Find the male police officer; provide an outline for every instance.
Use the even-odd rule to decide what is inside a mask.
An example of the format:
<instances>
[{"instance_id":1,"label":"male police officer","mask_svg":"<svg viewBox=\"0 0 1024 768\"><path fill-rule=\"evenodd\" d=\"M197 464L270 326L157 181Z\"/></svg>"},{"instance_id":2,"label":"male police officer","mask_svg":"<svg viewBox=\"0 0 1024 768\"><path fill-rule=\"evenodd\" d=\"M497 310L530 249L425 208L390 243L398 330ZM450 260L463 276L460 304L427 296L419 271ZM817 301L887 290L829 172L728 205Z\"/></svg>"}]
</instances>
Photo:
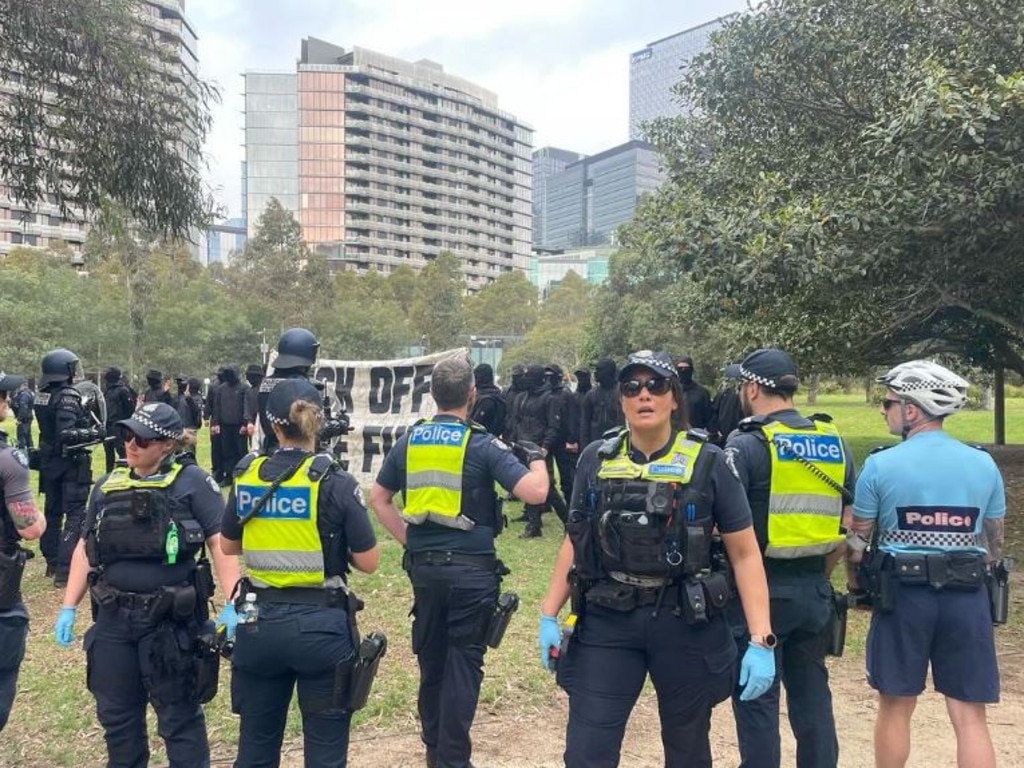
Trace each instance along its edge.
<instances>
[{"instance_id":1,"label":"male police officer","mask_svg":"<svg viewBox=\"0 0 1024 768\"><path fill-rule=\"evenodd\" d=\"M37 510L29 482L28 460L25 454L8 446L6 433L0 431L0 494L6 510L0 517L0 732L6 724L14 701L19 670L25 651L25 643L28 630L28 615L21 597L20 586L25 562L31 554L19 546L19 539L33 540L40 538L46 527L46 520ZM7 418L8 398L25 380L21 377L0 373L0 422Z\"/></svg>"},{"instance_id":2,"label":"male police officer","mask_svg":"<svg viewBox=\"0 0 1024 768\"><path fill-rule=\"evenodd\" d=\"M34 448L31 426L34 418L33 408L35 399L34 393L28 387L24 382L10 400L16 421L16 428L17 446L19 450L29 450Z\"/></svg>"},{"instance_id":3,"label":"male police officer","mask_svg":"<svg viewBox=\"0 0 1024 768\"><path fill-rule=\"evenodd\" d=\"M293 378L309 380L311 367L315 364L320 344L312 332L304 328L297 327L286 330L279 339L277 346L278 356L274 359L272 373L261 381L258 396L258 413L262 436L261 453L268 455L273 453L278 444L266 414L269 394L280 381ZM228 472L233 468L227 467Z\"/></svg>"},{"instance_id":4,"label":"male police officer","mask_svg":"<svg viewBox=\"0 0 1024 768\"><path fill-rule=\"evenodd\" d=\"M985 588L986 561L996 563L1002 558L1006 504L1004 485L996 464L987 453L953 439L943 431L944 418L959 411L966 402L968 382L945 367L923 359L898 365L877 381L888 387L881 411L890 433L904 437L904 442L869 456L857 484L848 558L858 563L869 540L873 543L863 588L871 588L874 611L867 643L867 682L880 693L875 734L875 765L881 768L903 768L909 756L911 719L930 664L935 689L944 696L957 741L957 766L975 768L994 768L995 756L986 720L986 704L999 700L999 680L992 622L1005 620L997 600L990 603Z\"/></svg>"},{"instance_id":5,"label":"male police officer","mask_svg":"<svg viewBox=\"0 0 1024 768\"><path fill-rule=\"evenodd\" d=\"M53 575L56 587L66 584L72 553L77 542L85 512L85 507L92 479L90 454L83 445L96 442L101 436L103 425L94 425L84 407L81 393L72 385L79 361L75 354L66 349L58 348L44 356L35 409L40 435L40 444L38 452L39 489L45 496L46 531L40 541L40 549L47 562L47 576Z\"/></svg>"},{"instance_id":6,"label":"male police officer","mask_svg":"<svg viewBox=\"0 0 1024 768\"><path fill-rule=\"evenodd\" d=\"M471 743L469 735L482 681L487 617L494 615L501 576L508 572L495 556L494 539L504 524L494 487L495 481L527 503L542 504L548 492L548 476L543 458L535 444L521 447L527 471L503 442L466 421L474 397L473 370L465 358L447 358L434 367L429 388L439 410L435 417L417 423L398 440L387 456L370 494L370 504L388 532L407 548L405 563L414 591L412 645L421 669L418 705L428 765L432 768L470 768ZM401 490L406 504L400 513L392 497Z\"/></svg>"},{"instance_id":7,"label":"male police officer","mask_svg":"<svg viewBox=\"0 0 1024 768\"><path fill-rule=\"evenodd\" d=\"M798 768L835 768L839 756L826 665L827 633L834 611L828 575L844 541L840 530L844 508L852 498L854 470L850 453L827 416L802 417L794 408L792 399L798 385L798 371L790 356L780 349L759 349L725 371L727 376L742 380L740 394L747 417L726 441L726 458L744 484L752 510L755 531L764 555L771 600L771 623L778 638L781 682L786 685L790 724L797 742ZM732 698L743 768L778 768L780 761L779 712L779 680L769 692L754 701L740 701L738 690ZM741 626L735 630L741 645L747 643Z\"/></svg>"}]
</instances>

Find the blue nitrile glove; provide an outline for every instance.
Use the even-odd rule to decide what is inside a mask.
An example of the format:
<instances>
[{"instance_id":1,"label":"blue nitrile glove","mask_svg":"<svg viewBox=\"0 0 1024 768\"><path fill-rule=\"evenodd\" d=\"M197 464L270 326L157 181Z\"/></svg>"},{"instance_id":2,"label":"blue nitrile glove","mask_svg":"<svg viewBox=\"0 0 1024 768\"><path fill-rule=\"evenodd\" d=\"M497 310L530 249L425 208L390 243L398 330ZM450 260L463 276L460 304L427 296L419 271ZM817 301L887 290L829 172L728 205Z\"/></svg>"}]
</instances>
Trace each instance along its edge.
<instances>
[{"instance_id":1,"label":"blue nitrile glove","mask_svg":"<svg viewBox=\"0 0 1024 768\"><path fill-rule=\"evenodd\" d=\"M222 626L224 627L227 639L232 640L235 638L236 628L238 623L238 619L235 607L233 603L229 602L224 605L216 620L216 625L218 629Z\"/></svg>"},{"instance_id":2,"label":"blue nitrile glove","mask_svg":"<svg viewBox=\"0 0 1024 768\"><path fill-rule=\"evenodd\" d=\"M552 649L556 650L559 649L561 641L561 632L559 626L557 616L542 615L539 624L538 643L540 651L542 665L545 669L549 670L553 669L550 654Z\"/></svg>"},{"instance_id":3,"label":"blue nitrile glove","mask_svg":"<svg viewBox=\"0 0 1024 768\"><path fill-rule=\"evenodd\" d=\"M757 698L769 690L773 683L776 669L774 649L763 647L750 642L741 662L739 681L739 685L743 687L740 697L740 701L749 701Z\"/></svg>"},{"instance_id":4,"label":"blue nitrile glove","mask_svg":"<svg viewBox=\"0 0 1024 768\"><path fill-rule=\"evenodd\" d=\"M76 615L76 608L66 606L61 608L55 624L55 637L57 644L64 648L68 648L72 646L74 639L74 626Z\"/></svg>"}]
</instances>

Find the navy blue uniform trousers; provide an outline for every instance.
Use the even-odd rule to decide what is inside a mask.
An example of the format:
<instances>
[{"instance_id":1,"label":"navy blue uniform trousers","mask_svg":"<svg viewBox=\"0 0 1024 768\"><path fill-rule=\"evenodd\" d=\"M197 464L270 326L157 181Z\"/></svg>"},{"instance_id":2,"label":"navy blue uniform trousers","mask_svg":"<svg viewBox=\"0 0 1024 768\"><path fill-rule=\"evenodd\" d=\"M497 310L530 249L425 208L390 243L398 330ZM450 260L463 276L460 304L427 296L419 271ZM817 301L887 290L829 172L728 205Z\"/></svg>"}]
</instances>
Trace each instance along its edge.
<instances>
[{"instance_id":1,"label":"navy blue uniform trousers","mask_svg":"<svg viewBox=\"0 0 1024 768\"><path fill-rule=\"evenodd\" d=\"M232 663L231 691L233 711L241 716L238 752L235 768L277 768L291 699L296 688L303 725L304 757L306 768L342 768L346 767L351 713L335 706L334 689L336 665L352 659L354 649L346 612L343 608L285 603L259 602L259 617L255 623L238 625Z\"/></svg>"},{"instance_id":2,"label":"navy blue uniform trousers","mask_svg":"<svg viewBox=\"0 0 1024 768\"><path fill-rule=\"evenodd\" d=\"M779 704L780 682L786 687L788 716L797 745L796 768L835 768L838 760L838 746L825 658L832 615L831 588L824 573L781 575L774 574L768 564L772 627L779 641L776 653L776 679L769 691L753 701L740 702L738 689L733 693L733 705L742 768L780 768ZM745 651L749 640L740 615L732 621L741 653Z\"/></svg>"},{"instance_id":3,"label":"navy blue uniform trousers","mask_svg":"<svg viewBox=\"0 0 1024 768\"><path fill-rule=\"evenodd\" d=\"M666 768L704 768L712 765L709 737L711 713L714 705L728 698L734 686L736 647L727 621L720 615L703 624L691 625L670 607L662 607L655 617L653 606L641 607L624 613L588 604L584 617L578 621L566 656L558 661L557 681L569 694L569 716L564 757L566 768L614 768L618 766L626 724L649 673L657 695Z\"/></svg>"},{"instance_id":4,"label":"navy blue uniform trousers","mask_svg":"<svg viewBox=\"0 0 1024 768\"><path fill-rule=\"evenodd\" d=\"M498 596L499 580L494 571L469 565L415 565L410 574L415 598L413 610L412 645L420 670L418 705L424 743L437 768L469 768L471 752L470 731L476 711L483 676L484 634Z\"/></svg>"},{"instance_id":5,"label":"navy blue uniform trousers","mask_svg":"<svg viewBox=\"0 0 1024 768\"><path fill-rule=\"evenodd\" d=\"M147 700L152 704L157 717L158 733L163 738L171 768L208 768L210 761L205 719L195 693L195 627L165 621L155 625L149 620L146 610L101 607L94 624L86 633L84 639L87 657L87 686L95 698L97 715L105 734L108 756L107 768L146 768L150 761L145 717Z\"/></svg>"},{"instance_id":6,"label":"navy blue uniform trousers","mask_svg":"<svg viewBox=\"0 0 1024 768\"><path fill-rule=\"evenodd\" d=\"M8 721L15 697L19 669L24 656L28 625L28 618L20 615L0 616L0 731L2 731Z\"/></svg>"}]
</instances>

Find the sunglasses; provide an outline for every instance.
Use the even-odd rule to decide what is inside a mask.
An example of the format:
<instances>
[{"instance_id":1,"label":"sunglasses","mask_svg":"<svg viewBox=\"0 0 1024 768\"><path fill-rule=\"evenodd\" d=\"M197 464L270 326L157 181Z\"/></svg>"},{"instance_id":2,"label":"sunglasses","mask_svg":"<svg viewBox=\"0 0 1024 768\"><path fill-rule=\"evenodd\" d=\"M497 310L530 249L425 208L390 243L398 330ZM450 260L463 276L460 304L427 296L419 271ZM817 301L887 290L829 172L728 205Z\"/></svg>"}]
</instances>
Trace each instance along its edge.
<instances>
[{"instance_id":1,"label":"sunglasses","mask_svg":"<svg viewBox=\"0 0 1024 768\"><path fill-rule=\"evenodd\" d=\"M668 378L657 377L645 381L631 380L621 382L619 386L620 392L624 397L630 398L637 397L644 388L652 395L660 396L668 393L671 389L671 384Z\"/></svg>"},{"instance_id":2,"label":"sunglasses","mask_svg":"<svg viewBox=\"0 0 1024 768\"><path fill-rule=\"evenodd\" d=\"M884 411L888 411L893 405L898 405L901 401L886 398L882 400L882 407Z\"/></svg>"},{"instance_id":3,"label":"sunglasses","mask_svg":"<svg viewBox=\"0 0 1024 768\"><path fill-rule=\"evenodd\" d=\"M120 428L120 435L125 444L134 441L137 447L141 449L146 449L160 440L157 438L142 438L129 429L124 427Z\"/></svg>"}]
</instances>

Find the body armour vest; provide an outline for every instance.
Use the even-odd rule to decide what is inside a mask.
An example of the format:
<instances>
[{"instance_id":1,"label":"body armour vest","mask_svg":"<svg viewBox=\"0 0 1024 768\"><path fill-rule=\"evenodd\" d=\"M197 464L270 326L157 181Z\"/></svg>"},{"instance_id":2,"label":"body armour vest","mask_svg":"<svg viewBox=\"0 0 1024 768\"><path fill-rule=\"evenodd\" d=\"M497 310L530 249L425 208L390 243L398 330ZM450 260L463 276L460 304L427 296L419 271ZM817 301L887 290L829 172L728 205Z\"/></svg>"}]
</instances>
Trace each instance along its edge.
<instances>
[{"instance_id":1,"label":"body armour vest","mask_svg":"<svg viewBox=\"0 0 1024 768\"><path fill-rule=\"evenodd\" d=\"M576 567L581 577L589 579L608 577L622 581L695 575L710 568L710 550L713 525L711 488L708 480L711 458L700 441L684 433L678 434L671 449L665 456L645 464L634 463L629 456L624 432L607 441L598 454L603 458L598 471L592 511L584 525L571 524L568 531L576 552ZM610 455L603 455L609 447L615 452ZM591 572L596 563L599 567L596 573Z\"/></svg>"},{"instance_id":2,"label":"body armour vest","mask_svg":"<svg viewBox=\"0 0 1024 768\"><path fill-rule=\"evenodd\" d=\"M202 527L184 504L171 498L169 490L184 467L175 461L167 472L142 478L132 477L130 468L117 466L100 486L105 500L86 536L86 552L91 567L103 567L122 560L146 560L172 564L192 558L200 549L205 539ZM177 541L171 555L168 544L169 538Z\"/></svg>"},{"instance_id":3,"label":"body armour vest","mask_svg":"<svg viewBox=\"0 0 1024 768\"><path fill-rule=\"evenodd\" d=\"M414 425L410 431L407 446L405 502L402 517L410 524L421 524L429 520L440 525L461 530L471 530L476 524L489 525L499 530L496 495L492 483L486 488L466 492L463 487L463 466L471 435L475 432L489 434L481 427L462 422L434 421L427 419Z\"/></svg>"},{"instance_id":4,"label":"body armour vest","mask_svg":"<svg viewBox=\"0 0 1024 768\"><path fill-rule=\"evenodd\" d=\"M247 521L243 530L242 546L248 574L256 586L281 588L294 587L322 587L325 579L324 554L318 527L318 505L320 484L325 474L311 471L316 454L306 457L296 471L280 484L257 514ZM235 480L235 496L236 514L241 518L246 518L274 484L274 480L261 480L259 470L268 457L258 456Z\"/></svg>"},{"instance_id":5,"label":"body armour vest","mask_svg":"<svg viewBox=\"0 0 1024 768\"><path fill-rule=\"evenodd\" d=\"M795 429L778 422L759 425L767 440L771 459L771 484L769 500L766 557L784 559L824 555L834 550L843 537L840 531L843 503L839 489L845 480L846 456L842 441L833 425L825 421L814 421L814 429Z\"/></svg>"}]
</instances>

